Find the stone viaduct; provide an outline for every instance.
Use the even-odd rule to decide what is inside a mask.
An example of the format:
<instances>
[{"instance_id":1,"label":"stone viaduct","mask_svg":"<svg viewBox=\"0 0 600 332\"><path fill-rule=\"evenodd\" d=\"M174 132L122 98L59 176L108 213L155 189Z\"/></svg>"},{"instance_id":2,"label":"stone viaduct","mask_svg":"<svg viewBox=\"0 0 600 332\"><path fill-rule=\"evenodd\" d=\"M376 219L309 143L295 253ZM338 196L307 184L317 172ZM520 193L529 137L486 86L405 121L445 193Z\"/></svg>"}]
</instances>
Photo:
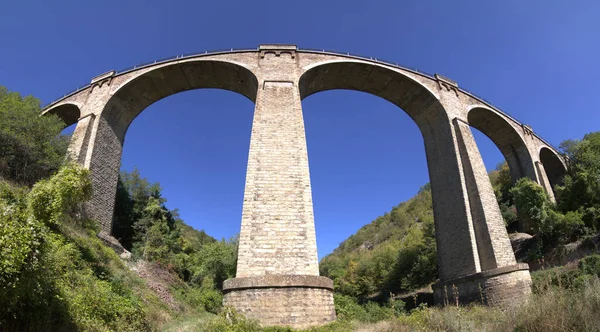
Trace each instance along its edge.
<instances>
[{"instance_id":1,"label":"stone viaduct","mask_svg":"<svg viewBox=\"0 0 600 332\"><path fill-rule=\"evenodd\" d=\"M69 149L70 157L90 170L94 192L86 212L100 223L104 234L111 234L115 197L123 144L129 124L148 106L161 99L186 90L205 88L220 88L240 93L255 103L243 206L236 278L225 281L225 302L266 325L315 326L335 320L331 280L319 275L309 169L301 100L309 95L330 89L345 89L363 91L388 100L407 113L419 127L425 147L432 192L440 280L434 286L436 302L443 303L457 294L461 302L482 301L491 305L501 305L525 299L531 291L531 280L527 264L517 263L481 156L470 128L477 128L494 142L507 160L513 180L526 176L542 185L552 198L554 185L565 171L565 162L555 149L534 133L532 129L458 86L456 82L437 74L432 76L375 59L314 50L302 50L293 45L261 45L256 49L251 49L189 55L152 63L118 73L111 71L93 78L89 84L48 105L42 113L59 115L69 125L77 123Z\"/></svg>"}]
</instances>

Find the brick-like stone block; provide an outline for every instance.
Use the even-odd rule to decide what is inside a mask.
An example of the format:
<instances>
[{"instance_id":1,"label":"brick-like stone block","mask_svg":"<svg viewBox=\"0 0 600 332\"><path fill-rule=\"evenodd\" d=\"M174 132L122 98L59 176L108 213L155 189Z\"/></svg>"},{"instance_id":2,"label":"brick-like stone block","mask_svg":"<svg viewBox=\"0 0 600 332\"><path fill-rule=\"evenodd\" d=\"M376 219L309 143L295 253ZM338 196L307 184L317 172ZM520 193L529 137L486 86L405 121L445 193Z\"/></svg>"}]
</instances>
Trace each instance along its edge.
<instances>
[{"instance_id":1,"label":"brick-like stone block","mask_svg":"<svg viewBox=\"0 0 600 332\"><path fill-rule=\"evenodd\" d=\"M526 301L531 293L531 286L532 282L529 271L529 265L522 263L490 270L451 280L443 281L437 283L432 286L434 293L434 299L437 304L444 305L454 305L457 300L460 305L468 304L473 302L488 305L505 307L512 306L516 306Z\"/></svg>"},{"instance_id":2,"label":"brick-like stone block","mask_svg":"<svg viewBox=\"0 0 600 332\"><path fill-rule=\"evenodd\" d=\"M323 325L334 321L336 317L333 299L333 283L329 278L309 275L305 276L299 275L269 275L271 276L239 278L227 280L224 285L224 305L233 307L248 318L257 320L264 326L288 326L294 328L305 328Z\"/></svg>"}]
</instances>

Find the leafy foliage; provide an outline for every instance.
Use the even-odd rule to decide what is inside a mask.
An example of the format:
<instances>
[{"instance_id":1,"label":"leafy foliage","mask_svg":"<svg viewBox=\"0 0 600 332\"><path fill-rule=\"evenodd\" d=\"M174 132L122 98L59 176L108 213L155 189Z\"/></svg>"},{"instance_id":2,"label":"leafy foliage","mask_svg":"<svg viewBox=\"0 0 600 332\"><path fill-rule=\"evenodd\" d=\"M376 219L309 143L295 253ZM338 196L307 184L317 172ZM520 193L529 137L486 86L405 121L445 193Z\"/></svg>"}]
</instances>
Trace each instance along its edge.
<instances>
[{"instance_id":1,"label":"leafy foliage","mask_svg":"<svg viewBox=\"0 0 600 332\"><path fill-rule=\"evenodd\" d=\"M320 264L321 274L333 279L336 291L341 294L351 296L362 302L370 298L385 298L390 292L395 293L417 289L432 282L437 277L436 245L435 247L431 194L430 186L424 186L414 198L395 207L389 212L365 226L345 241L331 254L323 258Z\"/></svg>"},{"instance_id":2,"label":"leafy foliage","mask_svg":"<svg viewBox=\"0 0 600 332\"><path fill-rule=\"evenodd\" d=\"M9 91L4 87L0 85L0 147L0 178L28 186L32 185L37 181L50 175L58 169L62 163L66 154L69 137L60 134L66 124L54 115L40 117L40 101L32 96L23 97L18 93Z\"/></svg>"},{"instance_id":3,"label":"leafy foliage","mask_svg":"<svg viewBox=\"0 0 600 332\"><path fill-rule=\"evenodd\" d=\"M163 266L175 272L190 287L180 290L186 293L179 296L193 307L215 313L219 311L222 303L222 295L221 291L224 280L234 277L237 260L237 239L217 241L202 231L198 231L186 225L179 217L177 210L170 210L165 206L166 200L161 194L161 186L157 183L151 183L145 178L141 177L139 170L135 169L131 173L123 171L120 177L114 225L116 236L132 250L134 259L143 259Z\"/></svg>"},{"instance_id":4,"label":"leafy foliage","mask_svg":"<svg viewBox=\"0 0 600 332\"><path fill-rule=\"evenodd\" d=\"M14 189L3 183L0 199L1 217L0 238L2 242L0 254L0 302L4 305L0 317L0 330L82 330L105 331L141 331L149 329L142 306L140 298L114 282L113 275L117 268L122 269L123 264L113 251L103 246L95 234L98 230L90 227L91 223L73 223L72 215L89 195L89 182L86 171L74 165L68 165L51 178L40 182L28 193L22 189ZM77 236L66 231L79 228Z\"/></svg>"}]
</instances>

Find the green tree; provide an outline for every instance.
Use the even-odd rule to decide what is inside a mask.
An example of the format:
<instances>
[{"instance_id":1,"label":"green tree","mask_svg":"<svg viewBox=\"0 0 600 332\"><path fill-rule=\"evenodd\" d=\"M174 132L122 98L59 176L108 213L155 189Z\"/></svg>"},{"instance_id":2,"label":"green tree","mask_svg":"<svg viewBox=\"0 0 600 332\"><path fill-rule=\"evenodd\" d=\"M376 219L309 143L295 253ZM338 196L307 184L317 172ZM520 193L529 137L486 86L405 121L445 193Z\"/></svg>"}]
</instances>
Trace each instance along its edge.
<instances>
[{"instance_id":1,"label":"green tree","mask_svg":"<svg viewBox=\"0 0 600 332\"><path fill-rule=\"evenodd\" d=\"M510 191L516 206L519 218L523 225L523 230L535 233L552 233L551 224L547 223L548 217L548 212L551 207L551 203L543 188L529 178L521 178Z\"/></svg>"},{"instance_id":2,"label":"green tree","mask_svg":"<svg viewBox=\"0 0 600 332\"><path fill-rule=\"evenodd\" d=\"M38 180L49 176L59 168L65 158L69 140L68 136L60 134L66 124L55 115L40 116L40 101L32 96L23 97L18 93L9 91L4 87L0 86L0 147L0 177L21 184L31 186Z\"/></svg>"},{"instance_id":3,"label":"green tree","mask_svg":"<svg viewBox=\"0 0 600 332\"><path fill-rule=\"evenodd\" d=\"M569 159L569 172L564 178L562 186L557 186L557 194L559 202L559 209L564 212L581 209L600 208L600 132L593 132L585 135L581 141L575 140L569 140L561 143L561 148Z\"/></svg>"},{"instance_id":4,"label":"green tree","mask_svg":"<svg viewBox=\"0 0 600 332\"><path fill-rule=\"evenodd\" d=\"M234 277L236 269L237 259L237 237L228 241L222 240L209 243L203 245L202 249L192 254L190 268L192 272L192 280L195 284L202 285L206 278L210 278L214 283L215 288L222 289L223 281L230 278Z\"/></svg>"}]
</instances>

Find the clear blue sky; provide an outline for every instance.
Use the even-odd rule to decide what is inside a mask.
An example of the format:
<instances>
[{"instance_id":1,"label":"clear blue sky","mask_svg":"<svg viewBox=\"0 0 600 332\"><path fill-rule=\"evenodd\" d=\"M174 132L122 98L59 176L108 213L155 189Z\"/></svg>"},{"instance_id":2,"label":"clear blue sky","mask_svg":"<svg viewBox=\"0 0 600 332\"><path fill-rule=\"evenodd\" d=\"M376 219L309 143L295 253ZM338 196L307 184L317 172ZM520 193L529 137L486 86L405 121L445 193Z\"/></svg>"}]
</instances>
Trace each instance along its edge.
<instances>
[{"instance_id":1,"label":"clear blue sky","mask_svg":"<svg viewBox=\"0 0 600 332\"><path fill-rule=\"evenodd\" d=\"M5 1L0 8L0 84L24 94L32 94L46 103L85 83L100 73L179 54L226 48L255 47L262 43L292 43L304 48L320 48L381 58L452 78L460 85L493 102L556 145L565 139L582 137L587 132L600 130L600 108L597 104L600 51L600 1L354 1L98 1L21 1ZM312 181L319 257L326 255L351 234L398 203L413 196L428 179L422 139L415 124L401 109L370 95L346 90L318 93L303 101ZM147 178L161 183L170 208L179 208L185 222L218 238L232 236L239 232L243 192L253 104L236 93L217 90L196 90L172 96L149 107L134 121L126 137L122 167L130 170L136 165ZM486 164L491 169L504 158L485 136L476 136Z\"/></svg>"}]
</instances>

